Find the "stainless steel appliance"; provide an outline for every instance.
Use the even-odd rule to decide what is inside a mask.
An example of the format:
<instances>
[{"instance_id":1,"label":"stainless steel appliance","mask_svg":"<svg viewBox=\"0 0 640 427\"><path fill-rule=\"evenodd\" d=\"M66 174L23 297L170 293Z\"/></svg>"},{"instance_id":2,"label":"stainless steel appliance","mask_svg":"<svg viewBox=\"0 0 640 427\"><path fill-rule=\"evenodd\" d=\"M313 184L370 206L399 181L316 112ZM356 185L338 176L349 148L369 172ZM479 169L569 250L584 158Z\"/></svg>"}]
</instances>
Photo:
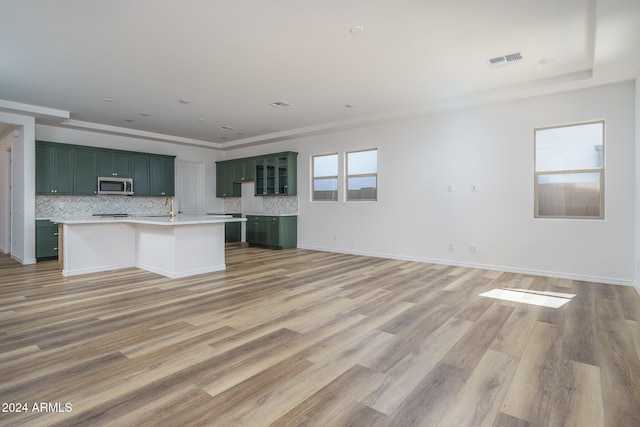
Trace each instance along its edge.
<instances>
[{"instance_id":1,"label":"stainless steel appliance","mask_svg":"<svg viewBox=\"0 0 640 427\"><path fill-rule=\"evenodd\" d=\"M133 186L133 182L132 178L106 177L98 177L98 189L97 193L107 195L134 195Z\"/></svg>"}]
</instances>

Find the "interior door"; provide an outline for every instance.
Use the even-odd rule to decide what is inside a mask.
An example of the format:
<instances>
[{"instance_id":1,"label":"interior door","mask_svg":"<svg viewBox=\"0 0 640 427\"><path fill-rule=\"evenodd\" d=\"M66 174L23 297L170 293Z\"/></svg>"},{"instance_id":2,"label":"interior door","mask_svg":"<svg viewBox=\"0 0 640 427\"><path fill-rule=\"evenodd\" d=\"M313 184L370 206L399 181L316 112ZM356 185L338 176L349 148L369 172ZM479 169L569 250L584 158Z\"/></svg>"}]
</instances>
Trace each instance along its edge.
<instances>
[{"instance_id":1,"label":"interior door","mask_svg":"<svg viewBox=\"0 0 640 427\"><path fill-rule=\"evenodd\" d=\"M204 163L191 162L185 161L177 161L176 194L176 212L180 214L193 215L203 215L205 203L204 198Z\"/></svg>"}]
</instances>

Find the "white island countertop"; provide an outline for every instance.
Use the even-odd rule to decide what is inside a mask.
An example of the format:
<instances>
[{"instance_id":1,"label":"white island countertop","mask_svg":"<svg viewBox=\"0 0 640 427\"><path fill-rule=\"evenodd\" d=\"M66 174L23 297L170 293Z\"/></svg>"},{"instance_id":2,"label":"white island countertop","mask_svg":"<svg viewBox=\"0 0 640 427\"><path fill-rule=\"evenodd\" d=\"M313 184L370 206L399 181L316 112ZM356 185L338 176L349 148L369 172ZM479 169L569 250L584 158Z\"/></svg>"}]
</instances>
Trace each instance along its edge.
<instances>
[{"instance_id":1,"label":"white island countertop","mask_svg":"<svg viewBox=\"0 0 640 427\"><path fill-rule=\"evenodd\" d=\"M230 215L211 215L195 216L178 214L172 218L168 216L135 216L119 217L83 216L61 217L53 217L48 219L52 222L62 224L90 224L113 223L120 223L141 224L170 226L204 224L226 222L245 222L247 218L234 218Z\"/></svg>"},{"instance_id":2,"label":"white island countertop","mask_svg":"<svg viewBox=\"0 0 640 427\"><path fill-rule=\"evenodd\" d=\"M130 216L124 217L102 216L50 217L50 221L59 224L59 259L64 277L133 267L139 268L172 278L178 278L217 271L225 269L225 224L229 222L244 222L247 218L234 218L228 215L212 216L177 215L172 218L168 216Z\"/></svg>"}]
</instances>

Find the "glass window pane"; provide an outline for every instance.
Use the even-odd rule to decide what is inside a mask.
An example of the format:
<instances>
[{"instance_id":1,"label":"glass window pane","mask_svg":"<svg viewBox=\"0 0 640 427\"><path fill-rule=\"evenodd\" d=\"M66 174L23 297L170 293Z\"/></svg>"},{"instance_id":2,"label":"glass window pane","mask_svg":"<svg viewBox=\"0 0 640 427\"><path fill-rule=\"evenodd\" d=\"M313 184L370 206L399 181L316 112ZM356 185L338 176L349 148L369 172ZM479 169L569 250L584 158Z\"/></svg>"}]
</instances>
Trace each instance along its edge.
<instances>
[{"instance_id":1,"label":"glass window pane","mask_svg":"<svg viewBox=\"0 0 640 427\"><path fill-rule=\"evenodd\" d=\"M536 148L536 171L558 171L593 168L600 168L603 164L603 122L536 130L535 142Z\"/></svg>"},{"instance_id":2,"label":"glass window pane","mask_svg":"<svg viewBox=\"0 0 640 427\"><path fill-rule=\"evenodd\" d=\"M348 183L347 194L349 200L377 200L377 176L373 176L353 177L348 177Z\"/></svg>"},{"instance_id":3,"label":"glass window pane","mask_svg":"<svg viewBox=\"0 0 640 427\"><path fill-rule=\"evenodd\" d=\"M538 175L537 184L538 216L569 217L601 217L601 172L591 173L548 174Z\"/></svg>"},{"instance_id":4,"label":"glass window pane","mask_svg":"<svg viewBox=\"0 0 640 427\"><path fill-rule=\"evenodd\" d=\"M323 178L321 179L314 179L313 200L337 200L337 194L338 182L337 178L329 178L325 179Z\"/></svg>"},{"instance_id":5,"label":"glass window pane","mask_svg":"<svg viewBox=\"0 0 640 427\"><path fill-rule=\"evenodd\" d=\"M332 176L338 176L338 154L331 154L333 155L313 156L313 177Z\"/></svg>"},{"instance_id":6,"label":"glass window pane","mask_svg":"<svg viewBox=\"0 0 640 427\"><path fill-rule=\"evenodd\" d=\"M373 174L377 173L377 150L365 151L348 153L347 163L348 169L347 175L369 174Z\"/></svg>"}]
</instances>

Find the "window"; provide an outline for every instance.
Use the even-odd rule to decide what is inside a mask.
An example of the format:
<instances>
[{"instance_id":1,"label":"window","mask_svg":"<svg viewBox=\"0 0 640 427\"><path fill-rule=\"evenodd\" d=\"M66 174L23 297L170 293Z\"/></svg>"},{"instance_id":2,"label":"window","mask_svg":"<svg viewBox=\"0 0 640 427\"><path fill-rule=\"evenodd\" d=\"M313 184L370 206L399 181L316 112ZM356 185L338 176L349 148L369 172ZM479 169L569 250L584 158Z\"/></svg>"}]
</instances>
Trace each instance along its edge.
<instances>
[{"instance_id":1,"label":"window","mask_svg":"<svg viewBox=\"0 0 640 427\"><path fill-rule=\"evenodd\" d=\"M312 195L312 200L317 201L338 201L338 154L330 154L324 155L313 156L312 161L313 188Z\"/></svg>"},{"instance_id":2,"label":"window","mask_svg":"<svg viewBox=\"0 0 640 427\"><path fill-rule=\"evenodd\" d=\"M352 152L347 153L347 174L346 178L347 192L347 200L377 200L377 149L364 151Z\"/></svg>"},{"instance_id":3,"label":"window","mask_svg":"<svg viewBox=\"0 0 640 427\"><path fill-rule=\"evenodd\" d=\"M604 121L539 129L535 129L535 217L564 218L584 218L599 219L604 218Z\"/></svg>"}]
</instances>

